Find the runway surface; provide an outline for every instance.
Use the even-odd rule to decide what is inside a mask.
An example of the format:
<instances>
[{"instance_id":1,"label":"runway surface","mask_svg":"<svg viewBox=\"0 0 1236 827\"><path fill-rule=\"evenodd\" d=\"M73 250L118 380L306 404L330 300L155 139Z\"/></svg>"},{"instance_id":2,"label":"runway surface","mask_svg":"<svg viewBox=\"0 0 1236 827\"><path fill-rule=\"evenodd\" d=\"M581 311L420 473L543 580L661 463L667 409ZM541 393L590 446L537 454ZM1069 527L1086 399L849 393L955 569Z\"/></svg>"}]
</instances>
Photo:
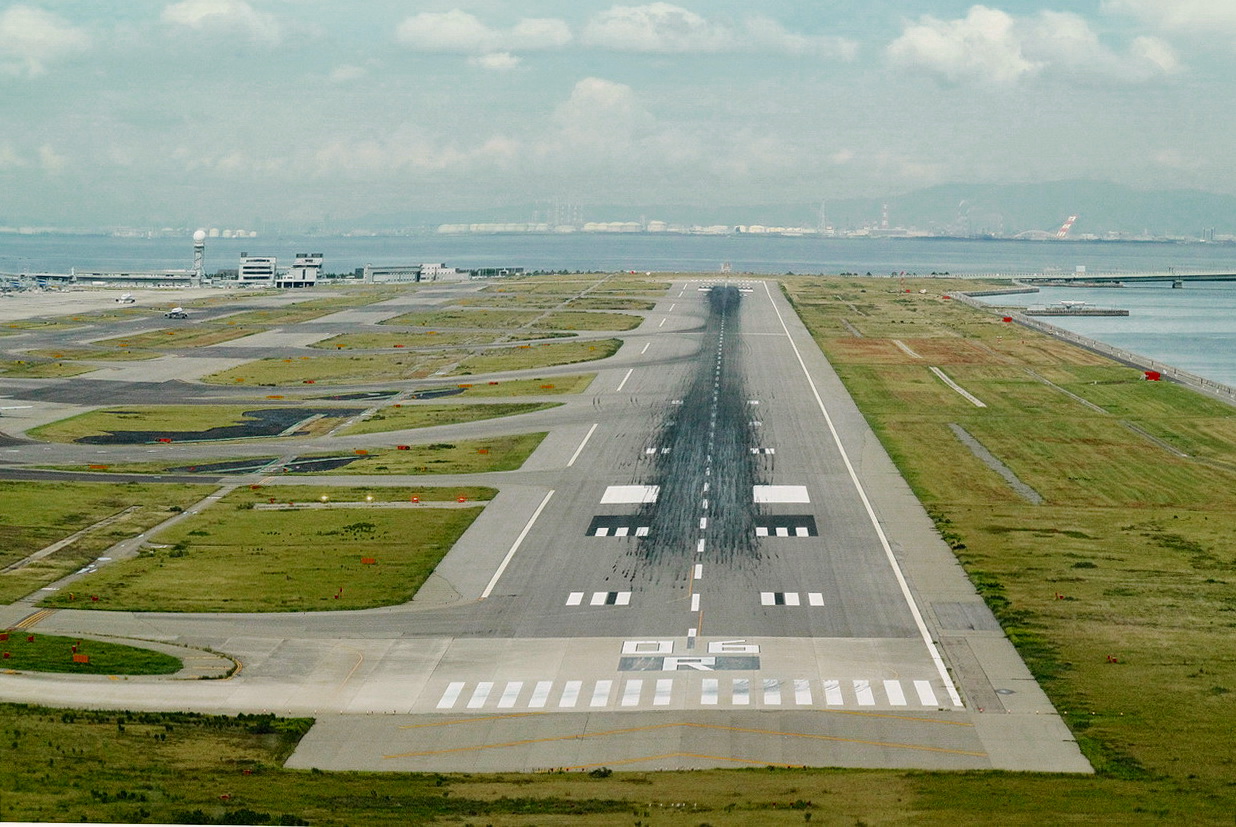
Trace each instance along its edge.
<instances>
[{"instance_id":1,"label":"runway surface","mask_svg":"<svg viewBox=\"0 0 1236 827\"><path fill-rule=\"evenodd\" d=\"M520 471L455 478L334 478L345 484L405 485L409 480L493 484L501 491L408 606L349 613L189 616L59 611L39 621L47 631L122 635L212 648L239 657L246 667L234 680L175 685L151 680L72 682L32 675L0 675L0 697L87 705L313 714L320 719L290 764L324 769L515 770L608 766L638 769L771 764L1090 771L1070 735L1013 650L774 282L679 280L609 361L587 393L552 412L417 432L416 440L550 429L550 435ZM0 452L9 462L83 455L81 446L12 445ZM106 383L126 399L158 397L159 385ZM67 384L23 391L43 403L70 398ZM296 446L301 453L349 445L346 439L319 439ZM21 389L0 384L0 394L19 398ZM401 296L399 312L418 305ZM408 440L406 431L377 437Z\"/></svg>"}]
</instances>

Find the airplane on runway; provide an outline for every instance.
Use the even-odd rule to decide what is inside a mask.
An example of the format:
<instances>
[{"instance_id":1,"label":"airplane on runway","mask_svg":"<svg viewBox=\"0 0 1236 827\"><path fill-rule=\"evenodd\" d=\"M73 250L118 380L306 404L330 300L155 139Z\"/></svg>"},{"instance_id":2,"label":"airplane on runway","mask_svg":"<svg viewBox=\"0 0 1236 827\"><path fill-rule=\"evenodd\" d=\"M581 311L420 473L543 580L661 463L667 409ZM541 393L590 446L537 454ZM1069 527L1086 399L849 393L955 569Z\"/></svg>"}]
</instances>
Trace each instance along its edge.
<instances>
[{"instance_id":1,"label":"airplane on runway","mask_svg":"<svg viewBox=\"0 0 1236 827\"><path fill-rule=\"evenodd\" d=\"M164 314L166 318L173 319L185 319L189 316L184 309L178 306L173 308Z\"/></svg>"},{"instance_id":2,"label":"airplane on runway","mask_svg":"<svg viewBox=\"0 0 1236 827\"><path fill-rule=\"evenodd\" d=\"M131 293L123 293L120 297L116 299L117 303L126 304L131 304L136 302L136 300Z\"/></svg>"}]
</instances>

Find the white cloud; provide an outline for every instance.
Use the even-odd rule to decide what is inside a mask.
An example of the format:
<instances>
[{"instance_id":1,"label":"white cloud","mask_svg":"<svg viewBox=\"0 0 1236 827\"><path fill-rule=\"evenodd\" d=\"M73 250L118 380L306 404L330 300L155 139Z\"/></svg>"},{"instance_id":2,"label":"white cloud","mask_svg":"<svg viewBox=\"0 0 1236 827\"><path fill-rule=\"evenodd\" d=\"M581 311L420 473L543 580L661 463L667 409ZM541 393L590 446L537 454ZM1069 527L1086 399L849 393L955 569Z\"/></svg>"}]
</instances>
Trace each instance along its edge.
<instances>
[{"instance_id":1,"label":"white cloud","mask_svg":"<svg viewBox=\"0 0 1236 827\"><path fill-rule=\"evenodd\" d=\"M258 11L244 0L182 0L164 8L160 18L165 22L199 31L242 32L257 41L274 44L281 40L281 27L274 16Z\"/></svg>"},{"instance_id":2,"label":"white cloud","mask_svg":"<svg viewBox=\"0 0 1236 827\"><path fill-rule=\"evenodd\" d=\"M652 125L653 118L638 101L632 88L626 85L590 76L578 81L573 88L569 98L554 110L553 121L559 130L558 139L567 149L610 153L627 149L633 140Z\"/></svg>"},{"instance_id":3,"label":"white cloud","mask_svg":"<svg viewBox=\"0 0 1236 827\"><path fill-rule=\"evenodd\" d=\"M45 73L48 62L88 49L90 41L85 32L68 24L60 18L43 10L23 5L14 5L0 12L0 68L9 73L33 77Z\"/></svg>"},{"instance_id":4,"label":"white cloud","mask_svg":"<svg viewBox=\"0 0 1236 827\"><path fill-rule=\"evenodd\" d=\"M1130 14L1164 31L1192 34L1217 34L1229 35L1236 34L1236 4L1229 0L1103 0L1101 8L1106 12Z\"/></svg>"},{"instance_id":5,"label":"white cloud","mask_svg":"<svg viewBox=\"0 0 1236 827\"><path fill-rule=\"evenodd\" d=\"M26 162L9 143L0 144L0 170L20 168L26 166Z\"/></svg>"},{"instance_id":6,"label":"white cloud","mask_svg":"<svg viewBox=\"0 0 1236 827\"><path fill-rule=\"evenodd\" d=\"M714 52L734 48L735 39L730 29L711 23L694 12L665 2L656 2L641 6L615 6L594 16L583 31L583 41L589 45L617 51L665 53Z\"/></svg>"},{"instance_id":7,"label":"white cloud","mask_svg":"<svg viewBox=\"0 0 1236 827\"><path fill-rule=\"evenodd\" d=\"M468 64L481 68L497 71L507 71L518 67L521 62L520 58L507 52L495 52L469 58Z\"/></svg>"},{"instance_id":8,"label":"white cloud","mask_svg":"<svg viewBox=\"0 0 1236 827\"><path fill-rule=\"evenodd\" d=\"M560 47L571 41L572 35L566 22L551 18L530 18L521 20L509 30L492 28L470 13L456 9L447 12L418 14L403 21L397 28L396 35L399 41L417 50L431 52L491 54L511 50L542 50Z\"/></svg>"},{"instance_id":9,"label":"white cloud","mask_svg":"<svg viewBox=\"0 0 1236 827\"><path fill-rule=\"evenodd\" d=\"M858 55L858 44L851 40L839 37L802 35L788 31L779 23L766 17L755 17L746 21L747 42L755 49L777 52L782 52L793 55L814 55L852 60Z\"/></svg>"},{"instance_id":10,"label":"white cloud","mask_svg":"<svg viewBox=\"0 0 1236 827\"><path fill-rule=\"evenodd\" d=\"M38 150L39 163L44 170L53 173L58 173L64 170L68 163L68 159L58 153L49 145L43 145Z\"/></svg>"},{"instance_id":11,"label":"white cloud","mask_svg":"<svg viewBox=\"0 0 1236 827\"><path fill-rule=\"evenodd\" d=\"M945 21L928 16L915 23L907 24L901 36L889 45L886 52L893 64L911 70L920 70L953 84L970 82L994 85L1009 85L1040 74L1059 73L1071 77L1099 77L1123 81L1145 81L1176 71L1180 65L1170 45L1156 38L1142 37L1133 41L1124 55L1107 48L1084 18L1072 13L1044 11L1033 17L1018 18L996 9L973 5L965 18Z\"/></svg>"},{"instance_id":12,"label":"white cloud","mask_svg":"<svg viewBox=\"0 0 1236 827\"><path fill-rule=\"evenodd\" d=\"M916 24L907 25L901 36L890 44L887 51L894 63L909 68L922 69L952 82L975 80L1000 83L1013 82L1042 68L1023 55L1020 40L1014 35L1014 18L1001 11L975 5L964 19L944 21L928 16Z\"/></svg>"},{"instance_id":13,"label":"white cloud","mask_svg":"<svg viewBox=\"0 0 1236 827\"><path fill-rule=\"evenodd\" d=\"M328 77L332 82L339 83L345 83L361 79L369 73L364 67L353 64L341 64L333 69Z\"/></svg>"}]
</instances>

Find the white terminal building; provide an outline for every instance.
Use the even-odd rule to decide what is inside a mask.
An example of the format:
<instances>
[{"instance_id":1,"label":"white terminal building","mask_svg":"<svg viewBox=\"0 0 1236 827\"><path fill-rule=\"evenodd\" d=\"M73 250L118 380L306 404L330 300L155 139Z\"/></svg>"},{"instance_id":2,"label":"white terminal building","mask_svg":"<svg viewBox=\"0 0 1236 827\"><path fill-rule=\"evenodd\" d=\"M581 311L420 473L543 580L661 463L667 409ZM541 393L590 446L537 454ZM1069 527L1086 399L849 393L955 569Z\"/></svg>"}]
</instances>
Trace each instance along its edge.
<instances>
[{"instance_id":1,"label":"white terminal building","mask_svg":"<svg viewBox=\"0 0 1236 827\"><path fill-rule=\"evenodd\" d=\"M237 286L293 288L315 287L321 272L325 256L321 253L298 253L294 258L292 266L284 271L279 269L277 256L250 255L242 251L237 272Z\"/></svg>"}]
</instances>

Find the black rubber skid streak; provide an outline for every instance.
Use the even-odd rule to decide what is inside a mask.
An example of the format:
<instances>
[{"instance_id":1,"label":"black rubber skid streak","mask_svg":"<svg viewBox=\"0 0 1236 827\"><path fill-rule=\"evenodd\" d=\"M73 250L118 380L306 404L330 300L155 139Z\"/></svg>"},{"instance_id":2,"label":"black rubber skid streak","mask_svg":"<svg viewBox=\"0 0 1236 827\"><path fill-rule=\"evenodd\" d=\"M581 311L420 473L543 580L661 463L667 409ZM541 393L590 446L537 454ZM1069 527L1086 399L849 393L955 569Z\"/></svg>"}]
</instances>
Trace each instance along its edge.
<instances>
[{"instance_id":1,"label":"black rubber skid streak","mask_svg":"<svg viewBox=\"0 0 1236 827\"><path fill-rule=\"evenodd\" d=\"M719 286L709 292L710 311L696 367L682 395L681 404L671 405L663 416L656 444L669 451L657 451L651 483L661 487L657 503L645 505L640 512L650 527L648 536L640 538L635 549L644 570L657 579L659 574L678 577L694 555L699 538L706 538L709 560L739 567L756 562L760 553L754 530L757 508L752 499L752 487L760 483L761 460L751 451L756 445L756 435L739 359L740 292L734 287Z\"/></svg>"}]
</instances>

